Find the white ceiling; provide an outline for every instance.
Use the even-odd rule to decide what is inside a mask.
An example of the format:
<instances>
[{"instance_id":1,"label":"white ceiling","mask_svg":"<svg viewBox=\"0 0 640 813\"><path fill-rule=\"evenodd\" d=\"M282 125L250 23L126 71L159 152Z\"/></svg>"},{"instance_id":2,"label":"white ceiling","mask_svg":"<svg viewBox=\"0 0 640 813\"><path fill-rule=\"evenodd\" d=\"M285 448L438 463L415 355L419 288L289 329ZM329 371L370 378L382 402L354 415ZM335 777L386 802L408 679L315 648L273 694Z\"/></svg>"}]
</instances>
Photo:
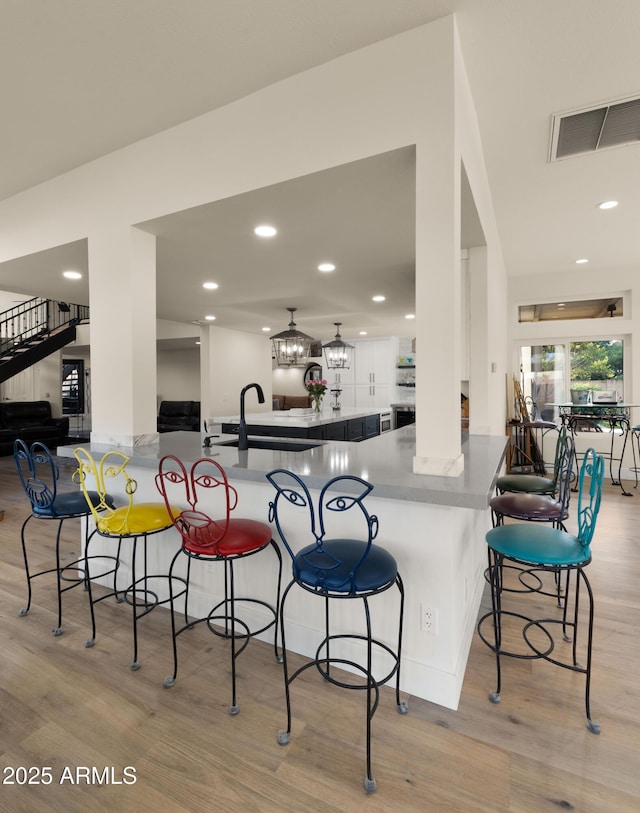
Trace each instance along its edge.
<instances>
[{"instance_id":1,"label":"white ceiling","mask_svg":"<svg viewBox=\"0 0 640 813\"><path fill-rule=\"evenodd\" d=\"M409 28L455 12L477 112L503 251L509 275L548 274L574 270L576 258L589 257L589 267L606 275L612 269L637 269L640 264L640 145L548 163L551 115L640 94L640 4L635 0L442 0L243 0L91 0L0 0L0 100L0 200L134 141L220 106L283 78ZM309 334L325 337L336 319L342 321L345 337L367 328L371 335L412 335L403 314L413 310L413 152L405 149L144 225L158 235L158 316L188 322L215 313L218 324L255 330L268 324L276 333L287 325L287 307L298 307L296 322ZM1 289L80 302L88 301L86 279L71 290L59 287L59 271L70 266L86 269L86 245L82 242L0 266ZM266 200L290 239L273 240L267 257L265 245L239 235L238 221L249 222L264 210ZM463 242L475 242L477 225L468 198L463 217ZM369 296L394 286L394 305L372 305ZM334 257L339 271L321 277L314 264ZM215 295L202 295L202 274L221 283ZM615 197L621 204L605 214L595 204Z\"/></svg>"}]
</instances>

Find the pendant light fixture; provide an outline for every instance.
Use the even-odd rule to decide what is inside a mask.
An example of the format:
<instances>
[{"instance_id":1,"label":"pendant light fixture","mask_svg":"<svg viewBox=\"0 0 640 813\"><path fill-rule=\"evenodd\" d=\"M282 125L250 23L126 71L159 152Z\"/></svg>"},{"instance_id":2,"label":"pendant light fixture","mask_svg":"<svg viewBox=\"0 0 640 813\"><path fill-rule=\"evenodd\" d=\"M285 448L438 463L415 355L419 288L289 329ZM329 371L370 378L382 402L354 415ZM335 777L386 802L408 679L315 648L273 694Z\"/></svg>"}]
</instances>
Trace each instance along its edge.
<instances>
[{"instance_id":1,"label":"pendant light fixture","mask_svg":"<svg viewBox=\"0 0 640 813\"><path fill-rule=\"evenodd\" d=\"M288 329L271 337L273 348L278 366L282 367L305 366L307 362L314 339L303 332L298 330L294 321L294 314L297 308L287 308L291 315Z\"/></svg>"},{"instance_id":2,"label":"pendant light fixture","mask_svg":"<svg viewBox=\"0 0 640 813\"><path fill-rule=\"evenodd\" d=\"M343 341L339 329L342 322L335 322L336 334L334 339L323 346L326 365L328 369L349 369L353 359L354 346Z\"/></svg>"}]
</instances>

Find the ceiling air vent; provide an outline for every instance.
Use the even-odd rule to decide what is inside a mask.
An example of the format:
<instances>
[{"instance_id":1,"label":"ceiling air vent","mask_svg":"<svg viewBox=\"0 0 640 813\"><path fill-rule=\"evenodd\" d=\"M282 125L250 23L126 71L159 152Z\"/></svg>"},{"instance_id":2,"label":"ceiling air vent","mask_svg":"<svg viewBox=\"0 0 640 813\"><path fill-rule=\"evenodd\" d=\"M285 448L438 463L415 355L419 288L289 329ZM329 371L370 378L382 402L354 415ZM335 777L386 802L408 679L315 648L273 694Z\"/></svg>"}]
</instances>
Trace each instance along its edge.
<instances>
[{"instance_id":1,"label":"ceiling air vent","mask_svg":"<svg viewBox=\"0 0 640 813\"><path fill-rule=\"evenodd\" d=\"M635 97L580 111L554 115L552 121L551 147L550 160L553 161L573 156L640 142L640 97Z\"/></svg>"}]
</instances>

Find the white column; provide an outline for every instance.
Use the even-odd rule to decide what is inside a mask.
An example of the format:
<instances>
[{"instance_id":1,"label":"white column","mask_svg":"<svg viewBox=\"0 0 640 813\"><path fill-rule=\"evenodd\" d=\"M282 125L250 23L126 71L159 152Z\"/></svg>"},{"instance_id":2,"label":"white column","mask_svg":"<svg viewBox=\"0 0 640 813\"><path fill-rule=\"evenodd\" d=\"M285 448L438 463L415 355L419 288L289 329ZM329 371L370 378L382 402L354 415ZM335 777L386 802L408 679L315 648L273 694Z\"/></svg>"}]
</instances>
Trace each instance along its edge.
<instances>
[{"instance_id":1,"label":"white column","mask_svg":"<svg viewBox=\"0 0 640 813\"><path fill-rule=\"evenodd\" d=\"M124 226L105 230L89 236L88 246L90 296L92 395L92 442L126 446L143 445L156 440L157 392L156 373L156 271L155 236L134 228Z\"/></svg>"},{"instance_id":2,"label":"white column","mask_svg":"<svg viewBox=\"0 0 640 813\"><path fill-rule=\"evenodd\" d=\"M460 162L454 135L453 98L442 100L442 109L437 109L438 126L431 127L428 137L416 152L416 356L421 360L416 375L416 453L413 464L414 473L445 476L457 476L464 470L464 459L461 452L460 401L460 337L461 333L460 250Z\"/></svg>"},{"instance_id":3,"label":"white column","mask_svg":"<svg viewBox=\"0 0 640 813\"><path fill-rule=\"evenodd\" d=\"M470 376L469 381L470 415L469 430L471 434L491 434L491 418L489 414L489 388L498 383L498 361L488 359L489 346L488 333L488 291L487 268L487 246L470 248L469 253L470 295Z\"/></svg>"}]
</instances>

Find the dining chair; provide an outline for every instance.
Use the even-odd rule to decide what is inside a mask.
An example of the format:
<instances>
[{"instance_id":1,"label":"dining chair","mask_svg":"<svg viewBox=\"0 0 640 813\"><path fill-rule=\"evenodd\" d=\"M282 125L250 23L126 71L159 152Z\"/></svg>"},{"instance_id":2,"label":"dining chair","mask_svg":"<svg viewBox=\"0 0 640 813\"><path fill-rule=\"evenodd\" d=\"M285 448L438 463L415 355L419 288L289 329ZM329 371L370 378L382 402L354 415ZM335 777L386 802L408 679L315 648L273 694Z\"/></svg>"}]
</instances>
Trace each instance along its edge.
<instances>
[{"instance_id":1,"label":"dining chair","mask_svg":"<svg viewBox=\"0 0 640 813\"><path fill-rule=\"evenodd\" d=\"M57 623L52 633L56 636L62 635L62 597L65 592L79 585L88 586L87 549L90 536L87 519L91 513L86 501L97 507L100 501L96 491L88 491L86 496L77 488L61 491L59 467L50 449L43 443L37 441L29 445L23 439L15 439L14 444L14 460L21 484L30 504L30 513L21 526L21 541L28 593L26 606L20 610L19 615L24 617L30 612L32 601L32 581L41 576L52 573L56 573L57 597ZM27 528L32 520L44 520L57 523L54 547L55 555L55 565L33 573L29 563L29 549L31 545L27 539ZM63 561L61 550L61 536L64 522L70 519L85 520L84 526L83 549L73 561ZM97 557L108 569L100 573L102 577L116 574L118 566L118 555ZM105 494L105 505L112 505L112 499L109 494Z\"/></svg>"},{"instance_id":2,"label":"dining chair","mask_svg":"<svg viewBox=\"0 0 640 813\"><path fill-rule=\"evenodd\" d=\"M377 789L371 766L371 723L379 702L379 688L394 678L396 707L401 715L408 711L407 703L400 700L400 675L404 601L404 587L394 558L386 549L373 544L378 532L378 518L367 511L363 501L374 487L361 478L349 475L335 477L324 485L315 501L306 485L298 475L283 469L275 469L266 476L277 492L270 506L270 517L292 560L292 578L283 593L280 609L280 622L287 717L287 728L278 733L278 744L285 745L289 742L292 728L291 683L307 669L315 668L325 681L339 687L364 691L366 695L366 768L364 787L369 794ZM286 601L295 585L324 602L324 638L318 645L315 656L290 673L285 639ZM395 586L399 591L399 601L397 641L391 645L373 636L369 601ZM336 632L332 630L330 606L337 601L341 604L346 600L361 600L364 612L364 632ZM374 648L377 655L377 663L385 663L384 674L374 676ZM299 547L294 541L303 519L306 531ZM363 663L350 653L363 645L365 653ZM351 529L358 519L363 530L360 536L354 536ZM347 679L345 669L356 677ZM346 519L349 530L342 528Z\"/></svg>"},{"instance_id":3,"label":"dining chair","mask_svg":"<svg viewBox=\"0 0 640 813\"><path fill-rule=\"evenodd\" d=\"M160 461L156 484L175 528L180 533L181 545L172 560L169 569L170 600L173 655L173 673L163 681L166 689L174 685L178 674L178 637L201 624L216 636L230 642L231 698L229 713L235 716L239 711L237 696L236 661L252 638L274 628L274 652L277 662L283 658L278 652L277 625L282 573L282 555L268 524L257 520L233 515L238 505L238 492L230 483L222 466L210 457L201 458L188 467L175 455L166 455ZM235 564L270 548L274 551L277 561L277 576L275 582L275 605L256 597L236 596ZM210 565L217 563L224 568L224 596L202 616L191 617L189 600L194 566ZM173 592L174 572L180 560L186 559L186 589L179 595L184 595L183 623L177 623L176 597ZM174 500L185 507L179 511L172 510Z\"/></svg>"}]
</instances>

